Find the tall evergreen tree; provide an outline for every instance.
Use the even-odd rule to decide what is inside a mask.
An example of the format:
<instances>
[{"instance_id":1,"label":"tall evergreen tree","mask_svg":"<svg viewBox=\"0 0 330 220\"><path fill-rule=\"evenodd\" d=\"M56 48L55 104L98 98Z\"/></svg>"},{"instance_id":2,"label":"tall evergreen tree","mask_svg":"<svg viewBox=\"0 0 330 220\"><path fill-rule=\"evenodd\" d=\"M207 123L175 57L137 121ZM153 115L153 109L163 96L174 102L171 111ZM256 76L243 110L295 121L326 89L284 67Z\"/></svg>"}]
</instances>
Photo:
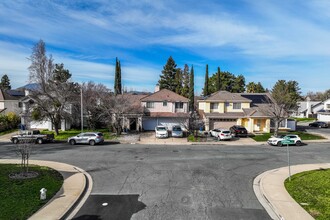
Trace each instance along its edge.
<instances>
[{"instance_id":1,"label":"tall evergreen tree","mask_svg":"<svg viewBox=\"0 0 330 220\"><path fill-rule=\"evenodd\" d=\"M161 89L166 89L176 92L176 84L175 80L177 65L172 57L173 56L170 56L167 61L167 62L163 68L162 73L162 75L160 75L160 79L158 82L160 90Z\"/></svg>"},{"instance_id":2,"label":"tall evergreen tree","mask_svg":"<svg viewBox=\"0 0 330 220\"><path fill-rule=\"evenodd\" d=\"M122 90L121 81L121 67L120 62L117 57L116 60L115 72L114 89L114 94L117 95L117 94L121 94Z\"/></svg>"},{"instance_id":3,"label":"tall evergreen tree","mask_svg":"<svg viewBox=\"0 0 330 220\"><path fill-rule=\"evenodd\" d=\"M10 90L11 88L10 82L9 78L7 74L4 74L1 79L0 85L0 89L6 90Z\"/></svg>"},{"instance_id":4,"label":"tall evergreen tree","mask_svg":"<svg viewBox=\"0 0 330 220\"><path fill-rule=\"evenodd\" d=\"M194 112L194 69L192 65L190 76L189 91L189 111Z\"/></svg>"},{"instance_id":5,"label":"tall evergreen tree","mask_svg":"<svg viewBox=\"0 0 330 220\"><path fill-rule=\"evenodd\" d=\"M176 86L175 91L177 94L181 94L182 90L182 72L180 68L177 68L176 71L175 82Z\"/></svg>"},{"instance_id":6,"label":"tall evergreen tree","mask_svg":"<svg viewBox=\"0 0 330 220\"><path fill-rule=\"evenodd\" d=\"M208 68L208 63L206 66L205 80L204 84L203 93L204 96L208 96L209 94L209 83Z\"/></svg>"},{"instance_id":7,"label":"tall evergreen tree","mask_svg":"<svg viewBox=\"0 0 330 220\"><path fill-rule=\"evenodd\" d=\"M250 82L246 85L246 89L247 93L262 93L266 92L264 88L260 82L256 83L254 82Z\"/></svg>"},{"instance_id":8,"label":"tall evergreen tree","mask_svg":"<svg viewBox=\"0 0 330 220\"><path fill-rule=\"evenodd\" d=\"M238 75L238 76L234 78L234 81L231 92L238 93L243 93L245 90L245 79L243 75Z\"/></svg>"},{"instance_id":9,"label":"tall evergreen tree","mask_svg":"<svg viewBox=\"0 0 330 220\"><path fill-rule=\"evenodd\" d=\"M187 98L189 97L189 87L190 89L189 82L190 84L189 80L190 76L189 78L189 66L186 64L185 63L184 69L182 75L183 87L181 93L181 95Z\"/></svg>"},{"instance_id":10,"label":"tall evergreen tree","mask_svg":"<svg viewBox=\"0 0 330 220\"><path fill-rule=\"evenodd\" d=\"M118 61L118 94L122 94L122 85L121 76L122 78L121 73L121 64L119 60Z\"/></svg>"},{"instance_id":11,"label":"tall evergreen tree","mask_svg":"<svg viewBox=\"0 0 330 220\"><path fill-rule=\"evenodd\" d=\"M216 77L216 91L222 90L221 89L221 79L220 72L221 74L220 67L218 67Z\"/></svg>"}]
</instances>

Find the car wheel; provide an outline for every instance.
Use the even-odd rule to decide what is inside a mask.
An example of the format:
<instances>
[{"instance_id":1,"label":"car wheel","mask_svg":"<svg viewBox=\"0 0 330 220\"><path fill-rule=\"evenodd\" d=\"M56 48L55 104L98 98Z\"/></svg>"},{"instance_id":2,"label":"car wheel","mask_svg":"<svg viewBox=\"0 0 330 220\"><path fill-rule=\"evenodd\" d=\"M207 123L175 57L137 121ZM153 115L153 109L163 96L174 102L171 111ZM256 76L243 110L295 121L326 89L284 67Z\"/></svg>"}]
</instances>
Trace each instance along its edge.
<instances>
[{"instance_id":1,"label":"car wheel","mask_svg":"<svg viewBox=\"0 0 330 220\"><path fill-rule=\"evenodd\" d=\"M89 144L92 146L96 145L95 144L95 142L96 141L93 140L89 141Z\"/></svg>"},{"instance_id":2,"label":"car wheel","mask_svg":"<svg viewBox=\"0 0 330 220\"><path fill-rule=\"evenodd\" d=\"M283 145L281 141L280 140L277 144L277 146L282 147Z\"/></svg>"},{"instance_id":3,"label":"car wheel","mask_svg":"<svg viewBox=\"0 0 330 220\"><path fill-rule=\"evenodd\" d=\"M218 135L218 141L221 141L221 139Z\"/></svg>"},{"instance_id":4,"label":"car wheel","mask_svg":"<svg viewBox=\"0 0 330 220\"><path fill-rule=\"evenodd\" d=\"M296 146L301 146L302 144L302 142L301 141L297 141L296 144Z\"/></svg>"},{"instance_id":5,"label":"car wheel","mask_svg":"<svg viewBox=\"0 0 330 220\"><path fill-rule=\"evenodd\" d=\"M37 139L37 143L40 144L44 143L43 142L43 140L41 139Z\"/></svg>"},{"instance_id":6,"label":"car wheel","mask_svg":"<svg viewBox=\"0 0 330 220\"><path fill-rule=\"evenodd\" d=\"M75 145L76 144L75 140L71 139L73 140L71 140L68 142L72 145Z\"/></svg>"},{"instance_id":7,"label":"car wheel","mask_svg":"<svg viewBox=\"0 0 330 220\"><path fill-rule=\"evenodd\" d=\"M13 143L16 144L18 143L18 139L16 137L14 140L13 138Z\"/></svg>"},{"instance_id":8,"label":"car wheel","mask_svg":"<svg viewBox=\"0 0 330 220\"><path fill-rule=\"evenodd\" d=\"M321 124L320 126L319 124L319 128L322 128Z\"/></svg>"}]
</instances>

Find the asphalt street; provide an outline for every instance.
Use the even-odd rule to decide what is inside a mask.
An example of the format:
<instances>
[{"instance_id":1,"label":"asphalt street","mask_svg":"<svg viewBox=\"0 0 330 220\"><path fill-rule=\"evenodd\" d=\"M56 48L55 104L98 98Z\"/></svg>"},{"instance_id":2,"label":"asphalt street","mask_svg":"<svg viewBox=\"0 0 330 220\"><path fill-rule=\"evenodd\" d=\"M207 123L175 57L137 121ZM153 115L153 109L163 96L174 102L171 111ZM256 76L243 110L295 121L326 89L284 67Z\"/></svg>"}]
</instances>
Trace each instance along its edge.
<instances>
[{"instance_id":1,"label":"asphalt street","mask_svg":"<svg viewBox=\"0 0 330 220\"><path fill-rule=\"evenodd\" d=\"M252 219L271 219L260 204L254 194L252 186L254 178L264 171L280 167L287 166L287 159L286 148L272 147L265 145L257 146L189 145L180 146L107 144L98 146L80 145L71 146L64 143L62 144L53 144L35 145L30 159L49 160L72 164L85 170L92 176L94 185L91 195L85 204L75 217L75 219ZM330 143L313 143L299 147L290 146L290 156L291 164L325 163L330 162ZM13 144L0 144L0 159L19 159Z\"/></svg>"}]
</instances>

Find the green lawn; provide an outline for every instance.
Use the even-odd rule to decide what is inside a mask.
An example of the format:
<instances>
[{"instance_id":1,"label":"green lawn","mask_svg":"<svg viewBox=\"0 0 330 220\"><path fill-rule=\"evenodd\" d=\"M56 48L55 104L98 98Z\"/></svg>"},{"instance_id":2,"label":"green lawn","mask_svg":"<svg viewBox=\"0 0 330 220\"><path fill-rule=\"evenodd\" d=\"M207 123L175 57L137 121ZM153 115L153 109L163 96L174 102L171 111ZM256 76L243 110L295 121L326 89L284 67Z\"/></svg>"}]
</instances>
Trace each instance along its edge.
<instances>
[{"instance_id":1,"label":"green lawn","mask_svg":"<svg viewBox=\"0 0 330 220\"><path fill-rule=\"evenodd\" d=\"M59 131L59 135L55 135L55 140L65 140L65 141L70 137L77 135L82 132L81 131L80 129L69 129L71 130L63 131ZM108 129L99 129L96 131L104 133L103 134L105 139L113 139L115 136L110 133ZM46 134L54 134L54 131L50 131L46 130L45 131L41 131L41 133ZM91 130L84 129L84 133L85 132L91 131Z\"/></svg>"},{"instance_id":2,"label":"green lawn","mask_svg":"<svg viewBox=\"0 0 330 220\"><path fill-rule=\"evenodd\" d=\"M291 118L297 121L298 122L312 122L316 120L315 118Z\"/></svg>"},{"instance_id":3,"label":"green lawn","mask_svg":"<svg viewBox=\"0 0 330 220\"><path fill-rule=\"evenodd\" d=\"M63 178L60 173L56 171L46 167L30 166L30 170L40 173L38 177L29 179L21 180L10 179L8 174L15 172L20 172L20 166L11 164L0 164L0 219L26 219L42 207L50 199L58 192L61 187L63 183ZM40 201L40 188L47 188L47 200Z\"/></svg>"},{"instance_id":4,"label":"green lawn","mask_svg":"<svg viewBox=\"0 0 330 220\"><path fill-rule=\"evenodd\" d=\"M295 134L299 135L299 136L303 141L306 140L312 140L325 139L321 136L320 136L304 132L299 131L295 131L293 132L289 132L279 133L279 135L284 134ZM263 133L265 134L256 135L252 137L251 138L255 140L255 141L262 142L266 141L274 134L272 133Z\"/></svg>"},{"instance_id":5,"label":"green lawn","mask_svg":"<svg viewBox=\"0 0 330 220\"><path fill-rule=\"evenodd\" d=\"M285 182L285 186L290 195L308 212L317 220L330 220L330 169L325 170L309 171L297 174L292 177L290 182L288 179Z\"/></svg>"}]
</instances>

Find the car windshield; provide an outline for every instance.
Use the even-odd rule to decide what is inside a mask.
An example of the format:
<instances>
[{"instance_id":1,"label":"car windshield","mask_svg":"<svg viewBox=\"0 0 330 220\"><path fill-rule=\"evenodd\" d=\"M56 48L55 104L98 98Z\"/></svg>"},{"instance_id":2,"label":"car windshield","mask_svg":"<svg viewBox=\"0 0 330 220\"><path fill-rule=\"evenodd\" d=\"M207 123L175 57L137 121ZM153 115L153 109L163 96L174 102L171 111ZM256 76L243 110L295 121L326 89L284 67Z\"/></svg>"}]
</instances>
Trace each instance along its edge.
<instances>
[{"instance_id":1,"label":"car windshield","mask_svg":"<svg viewBox=\"0 0 330 220\"><path fill-rule=\"evenodd\" d=\"M156 127L157 131L163 131L167 129L164 127L157 127L157 129Z\"/></svg>"},{"instance_id":2,"label":"car windshield","mask_svg":"<svg viewBox=\"0 0 330 220\"><path fill-rule=\"evenodd\" d=\"M242 127L238 127L237 130L242 130L240 131L245 130L246 130L246 129Z\"/></svg>"},{"instance_id":3,"label":"car windshield","mask_svg":"<svg viewBox=\"0 0 330 220\"><path fill-rule=\"evenodd\" d=\"M181 127L173 127L173 131L181 131Z\"/></svg>"},{"instance_id":4,"label":"car windshield","mask_svg":"<svg viewBox=\"0 0 330 220\"><path fill-rule=\"evenodd\" d=\"M221 132L227 134L231 132L228 130L224 130L226 131L223 131Z\"/></svg>"},{"instance_id":5,"label":"car windshield","mask_svg":"<svg viewBox=\"0 0 330 220\"><path fill-rule=\"evenodd\" d=\"M219 132L221 131L219 129L215 129L212 131Z\"/></svg>"},{"instance_id":6,"label":"car windshield","mask_svg":"<svg viewBox=\"0 0 330 220\"><path fill-rule=\"evenodd\" d=\"M103 133L100 132L96 134L99 136L103 136Z\"/></svg>"}]
</instances>

